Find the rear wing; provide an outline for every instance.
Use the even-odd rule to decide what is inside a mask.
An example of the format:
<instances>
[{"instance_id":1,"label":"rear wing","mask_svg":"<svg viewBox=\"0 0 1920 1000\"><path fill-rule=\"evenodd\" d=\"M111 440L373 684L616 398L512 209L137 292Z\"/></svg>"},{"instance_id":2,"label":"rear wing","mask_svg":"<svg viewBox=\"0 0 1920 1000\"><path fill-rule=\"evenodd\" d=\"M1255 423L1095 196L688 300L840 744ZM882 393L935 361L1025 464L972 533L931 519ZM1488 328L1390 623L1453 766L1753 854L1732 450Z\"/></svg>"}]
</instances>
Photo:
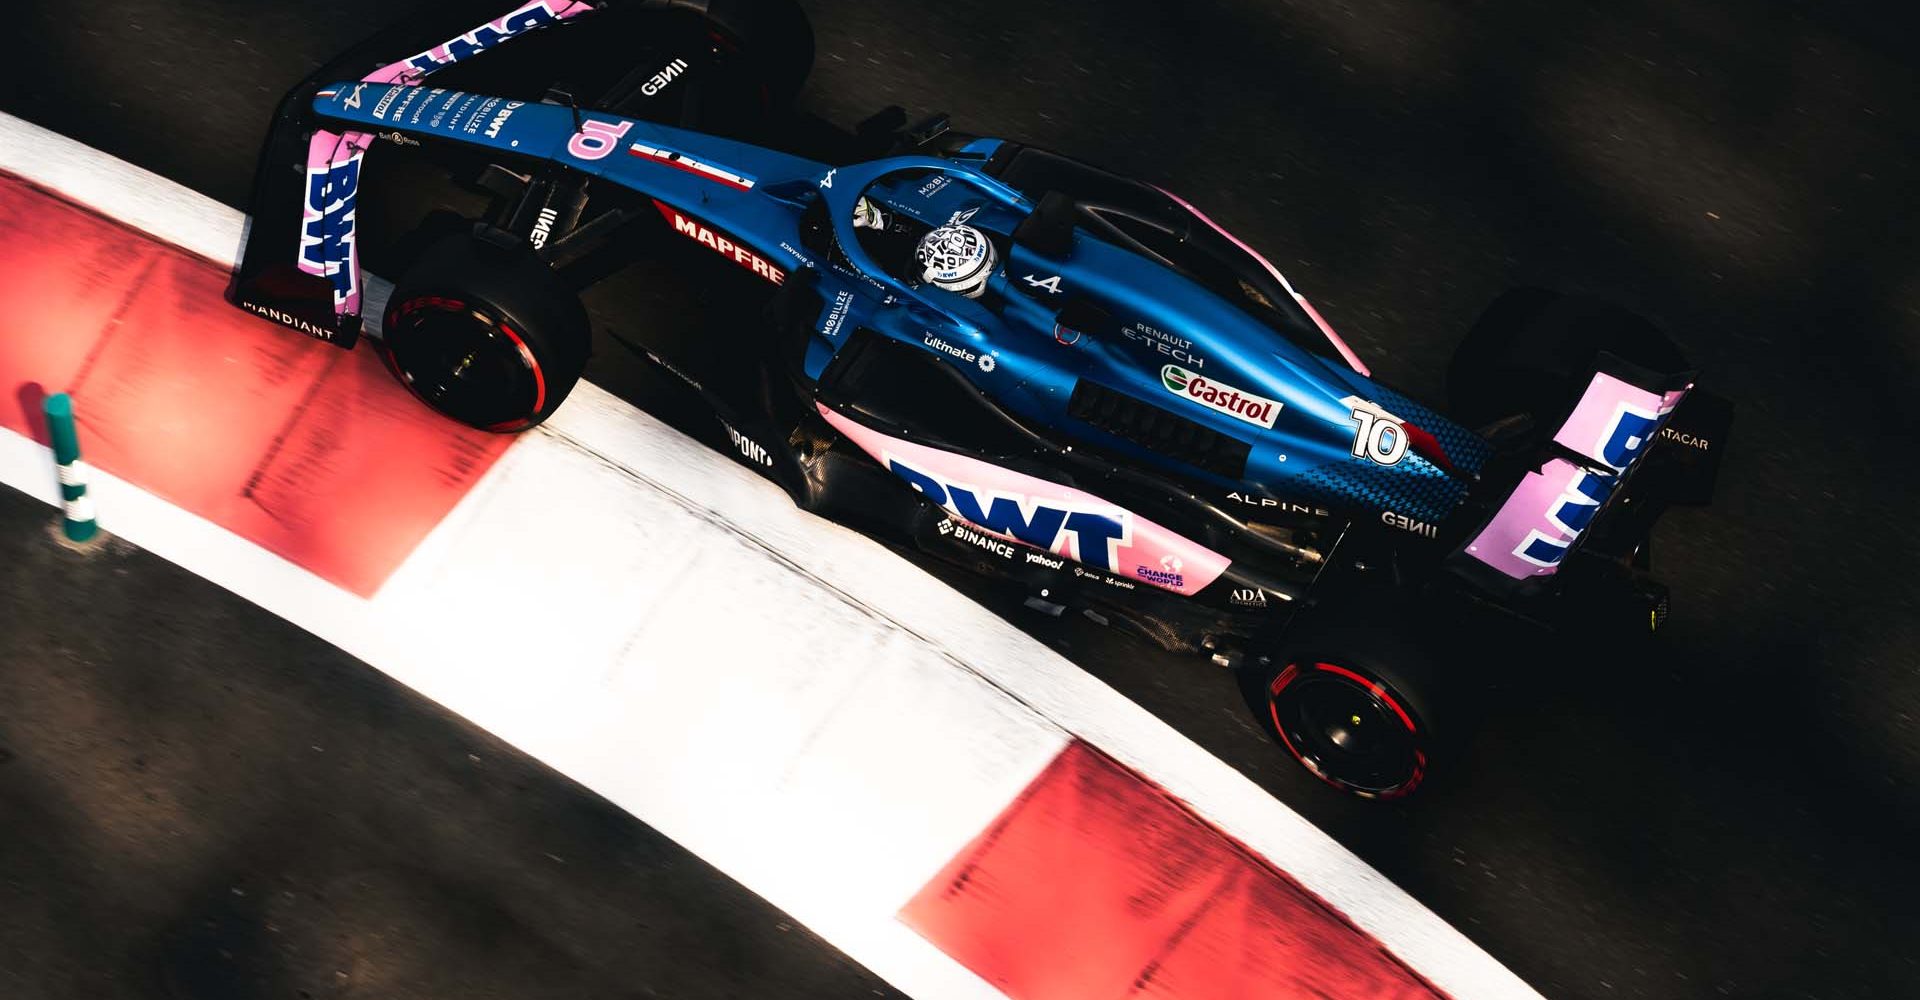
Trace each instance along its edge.
<instances>
[{"instance_id":1,"label":"rear wing","mask_svg":"<svg viewBox=\"0 0 1920 1000\"><path fill-rule=\"evenodd\" d=\"M1455 569L1491 592L1519 595L1543 589L1590 534L1592 525L1628 494L1627 485L1661 441L1675 413L1695 390L1692 373L1658 374L1603 352L1576 403L1546 444L1541 460L1525 473L1499 506L1449 559Z\"/></svg>"},{"instance_id":2,"label":"rear wing","mask_svg":"<svg viewBox=\"0 0 1920 1000\"><path fill-rule=\"evenodd\" d=\"M339 347L352 348L362 332L363 278L357 241L356 209L363 158L377 135L368 132L328 130L317 122L312 103L335 80L357 80L367 84L414 84L435 72L537 30L610 7L689 7L704 11L707 4L690 0L526 0L497 18L477 25L440 5L381 32L324 65L287 93L275 114L257 169L248 207L250 225L228 297L236 306ZM357 88L345 96L349 107L361 94Z\"/></svg>"}]
</instances>

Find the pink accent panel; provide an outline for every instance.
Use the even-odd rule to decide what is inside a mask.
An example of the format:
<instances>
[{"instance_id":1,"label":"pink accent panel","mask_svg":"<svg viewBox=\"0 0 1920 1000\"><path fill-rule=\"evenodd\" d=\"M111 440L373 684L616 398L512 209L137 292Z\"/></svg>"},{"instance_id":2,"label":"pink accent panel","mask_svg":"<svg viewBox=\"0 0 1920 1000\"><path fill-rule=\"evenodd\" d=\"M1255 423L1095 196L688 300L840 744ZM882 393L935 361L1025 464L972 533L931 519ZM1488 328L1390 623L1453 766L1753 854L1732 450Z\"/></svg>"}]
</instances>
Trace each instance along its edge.
<instances>
[{"instance_id":1,"label":"pink accent panel","mask_svg":"<svg viewBox=\"0 0 1920 1000\"><path fill-rule=\"evenodd\" d=\"M1546 464L1541 472L1528 473L1487 526L1468 545L1466 550L1469 555L1515 580L1556 573L1560 564L1543 565L1517 555L1537 531L1551 540L1570 544L1578 534L1570 535L1550 520L1549 513L1583 472L1565 459L1553 459Z\"/></svg>"},{"instance_id":2,"label":"pink accent panel","mask_svg":"<svg viewBox=\"0 0 1920 1000\"><path fill-rule=\"evenodd\" d=\"M484 30L506 38L518 33L509 27L510 21L541 7L555 20L562 20L590 12L594 8L585 0L531 0L497 19L479 26L459 37L471 37ZM408 58L381 68L362 78L365 82L382 83L414 83L431 72L412 65L415 61L430 56L436 63L445 64L456 61L448 51L448 46L454 39L449 40Z\"/></svg>"},{"instance_id":3,"label":"pink accent panel","mask_svg":"<svg viewBox=\"0 0 1920 1000\"><path fill-rule=\"evenodd\" d=\"M1011 498L1029 513L1040 507L1096 513L1116 520L1125 527L1122 537L1109 543L1109 564L1116 574L1189 596L1217 580L1231 560L1195 542L1087 492L1019 473L982 461L894 438L859 424L821 405L818 412L835 428L890 470L895 459L981 498ZM1079 562L1089 562L1076 550L1074 533L1062 530L1047 550ZM942 506L957 518L961 516L949 498ZM996 532L996 536L1027 544L1022 540Z\"/></svg>"},{"instance_id":4,"label":"pink accent panel","mask_svg":"<svg viewBox=\"0 0 1920 1000\"><path fill-rule=\"evenodd\" d=\"M319 265L307 260L307 250L311 240L306 234L310 226L321 219L330 206L314 203L315 181L341 167L360 160L373 140L373 135L360 132L336 133L322 130L314 133L310 140L307 167L308 182L303 195L303 220L301 242L295 258L300 271L331 278L344 267L349 272L349 285L346 294L335 293L335 310L337 315L357 315L360 307L362 284L356 235L352 220L354 200L357 194L357 176L344 191L327 186L322 200L337 205L344 204L349 229L343 241L348 254L344 264Z\"/></svg>"},{"instance_id":5,"label":"pink accent panel","mask_svg":"<svg viewBox=\"0 0 1920 1000\"><path fill-rule=\"evenodd\" d=\"M1557 573L1562 559L1618 487L1620 476L1644 454L1661 420L1679 404L1687 389L1662 393L1640 388L1607 373L1596 372L1575 408L1554 436L1554 441L1592 463L1589 470L1563 458L1552 459L1538 472L1527 474L1485 528L1468 545L1466 551L1472 557L1514 579Z\"/></svg>"},{"instance_id":6,"label":"pink accent panel","mask_svg":"<svg viewBox=\"0 0 1920 1000\"><path fill-rule=\"evenodd\" d=\"M1370 376L1370 371L1324 318L1285 278L1264 256L1217 223L1189 202L1162 188L1156 188L1165 195L1255 260L1292 295L1342 357L1355 371L1364 376Z\"/></svg>"},{"instance_id":7,"label":"pink accent panel","mask_svg":"<svg viewBox=\"0 0 1920 1000\"><path fill-rule=\"evenodd\" d=\"M1662 394L1639 388L1611 375L1596 372L1579 403L1554 437L1554 441L1594 461L1603 461L1603 447L1624 410L1646 417L1659 417L1671 412L1685 394L1685 390Z\"/></svg>"}]
</instances>

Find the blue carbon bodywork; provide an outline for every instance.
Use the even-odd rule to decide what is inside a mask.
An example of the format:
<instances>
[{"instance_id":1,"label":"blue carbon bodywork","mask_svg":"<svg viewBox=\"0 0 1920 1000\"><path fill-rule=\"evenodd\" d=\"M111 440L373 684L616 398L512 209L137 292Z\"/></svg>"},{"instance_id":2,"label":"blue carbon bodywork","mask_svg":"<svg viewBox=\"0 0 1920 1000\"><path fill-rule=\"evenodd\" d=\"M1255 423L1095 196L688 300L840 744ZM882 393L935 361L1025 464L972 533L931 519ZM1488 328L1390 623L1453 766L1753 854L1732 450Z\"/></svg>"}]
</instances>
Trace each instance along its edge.
<instances>
[{"instance_id":1,"label":"blue carbon bodywork","mask_svg":"<svg viewBox=\"0 0 1920 1000\"><path fill-rule=\"evenodd\" d=\"M323 89L312 107L323 120L348 130L432 136L553 163L624 186L691 220L680 231L723 254L753 253L786 272L812 270L823 305L804 359L804 373L817 380L859 328L932 353L1017 417L1195 483L1246 494L1438 523L1457 507L1489 454L1486 444L1464 428L1333 360L1311 353L1221 296L1147 256L1075 228L1064 254L1054 258L1010 239L982 302L907 280L900 262L873 260L852 220L861 197L931 227L958 220L1007 238L1036 207L1025 195L981 170L1000 142L976 139L949 158L906 156L835 167L754 146L653 123L434 88L346 82ZM1085 380L1249 445L1243 478L1223 476L1077 420L1068 411L1077 385ZM806 249L801 235L804 212L823 201L845 263ZM1106 330L1063 330L1058 312L1070 300L1095 303L1113 322ZM1367 449L1368 420L1387 422ZM1210 392L1225 409L1202 402Z\"/></svg>"}]
</instances>

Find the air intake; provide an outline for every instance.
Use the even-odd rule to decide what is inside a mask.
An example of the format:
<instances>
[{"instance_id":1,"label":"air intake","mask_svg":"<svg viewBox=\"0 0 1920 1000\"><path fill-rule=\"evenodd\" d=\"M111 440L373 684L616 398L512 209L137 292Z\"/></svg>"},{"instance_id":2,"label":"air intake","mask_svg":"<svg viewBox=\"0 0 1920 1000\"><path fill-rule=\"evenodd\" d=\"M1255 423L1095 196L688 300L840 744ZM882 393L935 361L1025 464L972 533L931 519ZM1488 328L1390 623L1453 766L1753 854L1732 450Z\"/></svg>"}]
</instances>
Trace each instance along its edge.
<instances>
[{"instance_id":1,"label":"air intake","mask_svg":"<svg viewBox=\"0 0 1920 1000\"><path fill-rule=\"evenodd\" d=\"M1241 480L1251 445L1210 429L1192 421L1092 382L1083 380L1077 383L1069 402L1069 416L1162 455L1229 479Z\"/></svg>"}]
</instances>

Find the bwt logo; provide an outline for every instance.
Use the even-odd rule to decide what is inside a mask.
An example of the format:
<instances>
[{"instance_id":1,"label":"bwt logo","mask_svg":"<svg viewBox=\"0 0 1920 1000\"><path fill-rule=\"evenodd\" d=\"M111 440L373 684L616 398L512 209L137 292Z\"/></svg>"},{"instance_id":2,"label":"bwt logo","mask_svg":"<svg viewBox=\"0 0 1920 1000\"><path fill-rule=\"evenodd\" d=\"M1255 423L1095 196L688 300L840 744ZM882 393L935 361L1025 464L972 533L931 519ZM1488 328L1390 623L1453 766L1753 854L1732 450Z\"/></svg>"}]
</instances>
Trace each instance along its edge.
<instances>
[{"instance_id":1,"label":"bwt logo","mask_svg":"<svg viewBox=\"0 0 1920 1000\"><path fill-rule=\"evenodd\" d=\"M1614 417L1599 440L1596 455L1614 469L1624 471L1651 441L1657 432L1664 414L1651 413L1623 402L1619 404Z\"/></svg>"},{"instance_id":2,"label":"bwt logo","mask_svg":"<svg viewBox=\"0 0 1920 1000\"><path fill-rule=\"evenodd\" d=\"M327 277L333 286L336 305L343 304L357 292L357 268L352 266L357 190L362 154L357 150L350 158L337 163L309 169L301 237L299 266L302 271Z\"/></svg>"},{"instance_id":3,"label":"bwt logo","mask_svg":"<svg viewBox=\"0 0 1920 1000\"><path fill-rule=\"evenodd\" d=\"M1589 525L1619 481L1615 478L1576 469L1573 476L1546 513L1546 520L1552 527L1551 532L1534 528L1514 551L1514 555L1531 564L1544 568L1557 566L1569 552L1573 544Z\"/></svg>"},{"instance_id":4,"label":"bwt logo","mask_svg":"<svg viewBox=\"0 0 1920 1000\"><path fill-rule=\"evenodd\" d=\"M485 51L513 37L556 21L559 17L550 7L550 0L542 2L512 13L408 59L405 64L422 75L429 74L446 65L458 62Z\"/></svg>"},{"instance_id":5,"label":"bwt logo","mask_svg":"<svg viewBox=\"0 0 1920 1000\"><path fill-rule=\"evenodd\" d=\"M1113 508L1092 508L1014 493L991 492L943 479L936 474L918 469L896 457L887 456L888 467L935 504L983 530L1014 539L1050 552L1059 551L1081 563L1110 572L1118 563L1118 551L1131 545L1130 514ZM1064 538L1067 548L1057 548Z\"/></svg>"},{"instance_id":6,"label":"bwt logo","mask_svg":"<svg viewBox=\"0 0 1920 1000\"><path fill-rule=\"evenodd\" d=\"M1541 568L1557 567L1620 483L1619 477L1574 468L1571 478L1545 513L1546 528L1532 528L1512 554L1526 562ZM1664 414L1652 413L1624 402L1619 405L1596 444L1595 454L1600 461L1622 473L1639 458L1657 433Z\"/></svg>"}]
</instances>

